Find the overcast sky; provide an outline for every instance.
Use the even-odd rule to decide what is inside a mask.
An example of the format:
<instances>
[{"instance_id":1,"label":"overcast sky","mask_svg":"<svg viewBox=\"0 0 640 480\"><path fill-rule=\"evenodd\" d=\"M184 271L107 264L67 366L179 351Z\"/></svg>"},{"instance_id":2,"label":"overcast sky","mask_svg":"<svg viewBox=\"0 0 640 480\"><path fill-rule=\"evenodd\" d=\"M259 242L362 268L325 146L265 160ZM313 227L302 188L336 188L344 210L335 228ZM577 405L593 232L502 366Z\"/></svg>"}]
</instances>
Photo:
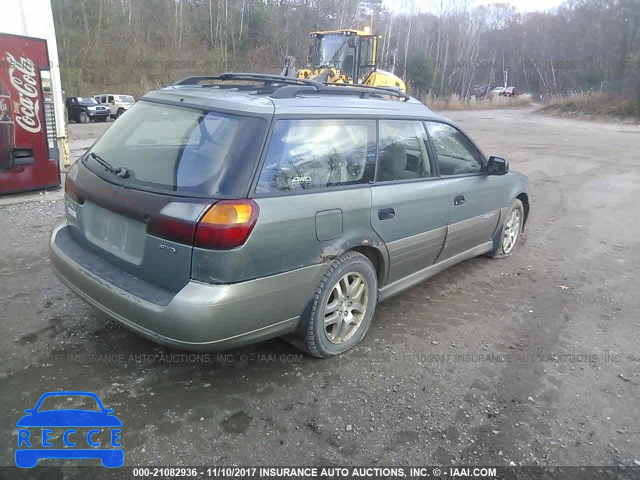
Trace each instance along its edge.
<instances>
[{"instance_id":1,"label":"overcast sky","mask_svg":"<svg viewBox=\"0 0 640 480\"><path fill-rule=\"evenodd\" d=\"M442 0L445 6L448 4L454 4L459 6L466 5L471 8L491 3L507 3L513 6L520 12L527 12L547 10L552 9L562 4L564 0L469 0ZM418 10L428 12L436 12L440 10L441 0L384 0L386 5L395 12L405 11L411 8L412 3Z\"/></svg>"}]
</instances>

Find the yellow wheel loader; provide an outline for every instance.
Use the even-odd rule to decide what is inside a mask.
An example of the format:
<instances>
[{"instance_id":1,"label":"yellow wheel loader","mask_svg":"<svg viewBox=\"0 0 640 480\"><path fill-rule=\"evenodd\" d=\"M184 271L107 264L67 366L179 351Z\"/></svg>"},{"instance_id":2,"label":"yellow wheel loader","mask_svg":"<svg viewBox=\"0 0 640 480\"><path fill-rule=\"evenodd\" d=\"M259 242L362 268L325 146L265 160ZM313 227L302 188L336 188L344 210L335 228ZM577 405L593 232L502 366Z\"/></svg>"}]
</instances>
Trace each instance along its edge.
<instances>
[{"instance_id":1,"label":"yellow wheel loader","mask_svg":"<svg viewBox=\"0 0 640 480\"><path fill-rule=\"evenodd\" d=\"M378 48L378 41L381 37L366 30L345 29L341 30L312 32L307 67L296 71L295 57L286 57L282 75L313 80L324 83L345 84L357 84L366 86L394 88L406 93L406 83L393 73L378 68L377 60Z\"/></svg>"}]
</instances>

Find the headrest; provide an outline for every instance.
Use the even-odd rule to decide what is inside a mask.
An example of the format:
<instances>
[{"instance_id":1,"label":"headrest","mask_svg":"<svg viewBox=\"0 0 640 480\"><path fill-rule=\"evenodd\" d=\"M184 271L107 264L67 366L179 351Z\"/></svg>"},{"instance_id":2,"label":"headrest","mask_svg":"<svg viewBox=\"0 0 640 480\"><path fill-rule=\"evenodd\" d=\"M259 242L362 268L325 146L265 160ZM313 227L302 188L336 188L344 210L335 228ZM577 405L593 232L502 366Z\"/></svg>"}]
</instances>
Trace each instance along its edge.
<instances>
[{"instance_id":1,"label":"headrest","mask_svg":"<svg viewBox=\"0 0 640 480\"><path fill-rule=\"evenodd\" d=\"M388 172L394 174L398 174L406 169L407 160L406 147L400 143L392 143L388 148L382 166Z\"/></svg>"}]
</instances>

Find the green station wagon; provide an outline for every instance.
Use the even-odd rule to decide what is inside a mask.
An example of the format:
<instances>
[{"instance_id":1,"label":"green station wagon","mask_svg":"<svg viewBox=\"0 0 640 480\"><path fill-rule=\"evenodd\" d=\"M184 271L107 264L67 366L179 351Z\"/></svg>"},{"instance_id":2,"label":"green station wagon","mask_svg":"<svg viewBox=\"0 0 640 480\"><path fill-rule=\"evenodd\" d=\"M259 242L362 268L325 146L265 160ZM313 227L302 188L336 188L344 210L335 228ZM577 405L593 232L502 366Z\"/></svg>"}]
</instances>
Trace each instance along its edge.
<instances>
[{"instance_id":1,"label":"green station wagon","mask_svg":"<svg viewBox=\"0 0 640 480\"><path fill-rule=\"evenodd\" d=\"M54 230L50 243L51 261L56 274L72 291L119 323L156 342L176 348L194 350L225 349L282 335L317 358L342 353L364 339L378 303L466 259L485 254L494 257L505 257L516 251L530 209L527 177L510 171L506 159L486 157L463 132L416 100L396 91L358 86L329 86L307 80L257 74L225 74L214 77L191 77L174 86L147 93L72 166L65 181L66 221Z\"/></svg>"}]
</instances>

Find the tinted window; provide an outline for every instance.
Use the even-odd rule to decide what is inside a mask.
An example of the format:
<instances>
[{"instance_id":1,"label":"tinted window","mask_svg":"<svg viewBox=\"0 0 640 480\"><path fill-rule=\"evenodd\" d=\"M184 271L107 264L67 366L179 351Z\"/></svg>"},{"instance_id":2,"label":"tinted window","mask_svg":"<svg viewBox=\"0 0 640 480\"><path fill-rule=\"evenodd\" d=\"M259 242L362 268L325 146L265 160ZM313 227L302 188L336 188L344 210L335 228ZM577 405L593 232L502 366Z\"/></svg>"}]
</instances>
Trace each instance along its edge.
<instances>
[{"instance_id":1,"label":"tinted window","mask_svg":"<svg viewBox=\"0 0 640 480\"><path fill-rule=\"evenodd\" d=\"M127 114L112 125L90 150L100 156L115 167L126 167L131 177L123 179L109 173L88 155L84 161L95 172L112 182L120 182L127 186L205 196L236 196L245 194L259 154L266 130L266 121L260 118L246 117L196 109L139 102L131 107Z\"/></svg>"},{"instance_id":2,"label":"tinted window","mask_svg":"<svg viewBox=\"0 0 640 480\"><path fill-rule=\"evenodd\" d=\"M424 126L421 121L389 120L380 120L380 129L379 154L377 181L389 181L429 177L433 175L433 171L427 151L427 138Z\"/></svg>"},{"instance_id":3,"label":"tinted window","mask_svg":"<svg viewBox=\"0 0 640 480\"><path fill-rule=\"evenodd\" d=\"M452 175L476 173L480 172L482 169L481 155L466 137L460 131L449 125L435 122L427 122L427 128L436 152L438 165L441 175Z\"/></svg>"},{"instance_id":4,"label":"tinted window","mask_svg":"<svg viewBox=\"0 0 640 480\"><path fill-rule=\"evenodd\" d=\"M311 119L309 120L281 120L276 123L270 144L255 192L262 193L282 191L296 191L367 183L373 180L375 168L375 120L357 120Z\"/></svg>"}]
</instances>

